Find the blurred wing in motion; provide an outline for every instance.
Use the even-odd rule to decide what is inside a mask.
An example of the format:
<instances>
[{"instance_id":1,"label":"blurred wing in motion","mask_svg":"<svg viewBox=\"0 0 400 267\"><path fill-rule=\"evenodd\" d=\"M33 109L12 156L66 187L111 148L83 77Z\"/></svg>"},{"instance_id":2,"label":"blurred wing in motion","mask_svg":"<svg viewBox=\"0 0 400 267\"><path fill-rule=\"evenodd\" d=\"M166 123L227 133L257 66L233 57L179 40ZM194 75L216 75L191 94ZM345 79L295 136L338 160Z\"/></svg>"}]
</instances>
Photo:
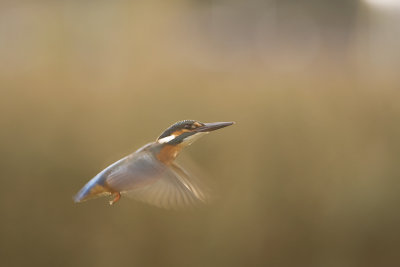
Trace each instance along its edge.
<instances>
[{"instance_id":1,"label":"blurred wing in motion","mask_svg":"<svg viewBox=\"0 0 400 267\"><path fill-rule=\"evenodd\" d=\"M182 168L175 164L167 166L161 163L150 153L144 151L139 153L134 154L132 158L128 158L118 167L114 171L110 173L106 179L107 184L113 189L131 198L160 207L170 209L176 209L195 205L201 203L206 203L209 198L203 186L195 178L188 175Z\"/></svg>"}]
</instances>

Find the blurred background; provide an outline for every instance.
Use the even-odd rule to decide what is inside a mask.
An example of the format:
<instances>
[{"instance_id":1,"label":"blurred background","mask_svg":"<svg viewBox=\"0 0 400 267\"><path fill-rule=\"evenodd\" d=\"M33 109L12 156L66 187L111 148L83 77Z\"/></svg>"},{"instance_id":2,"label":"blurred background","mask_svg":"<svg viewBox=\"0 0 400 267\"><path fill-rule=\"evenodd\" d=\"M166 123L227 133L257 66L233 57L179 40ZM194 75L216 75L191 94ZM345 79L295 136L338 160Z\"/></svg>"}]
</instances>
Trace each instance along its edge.
<instances>
[{"instance_id":1,"label":"blurred background","mask_svg":"<svg viewBox=\"0 0 400 267\"><path fill-rule=\"evenodd\" d=\"M400 266L400 122L400 0L320 1L149 0L151 1L3 1L0 5L0 159L2 192L0 196L0 255L2 266L368 266ZM236 120L236 125L209 135L185 150L182 156L192 158L204 169L219 195L212 205L189 211L166 211L124 198L112 208L104 198L76 205L71 198L85 183L106 166L156 138L169 125L182 119L194 119L206 122Z\"/></svg>"}]
</instances>

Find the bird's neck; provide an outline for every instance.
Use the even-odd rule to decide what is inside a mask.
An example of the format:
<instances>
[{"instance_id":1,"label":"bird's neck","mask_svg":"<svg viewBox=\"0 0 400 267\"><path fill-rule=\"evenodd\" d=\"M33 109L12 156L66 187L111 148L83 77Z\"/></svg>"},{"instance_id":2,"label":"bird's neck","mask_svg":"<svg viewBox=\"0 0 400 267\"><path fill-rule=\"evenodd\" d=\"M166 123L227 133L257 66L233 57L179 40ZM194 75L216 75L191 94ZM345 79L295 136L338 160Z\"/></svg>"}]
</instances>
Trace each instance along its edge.
<instances>
[{"instance_id":1,"label":"bird's neck","mask_svg":"<svg viewBox=\"0 0 400 267\"><path fill-rule=\"evenodd\" d=\"M176 158L183 147L184 146L179 145L175 145L163 144L160 149L159 153L157 155L158 160L165 164L171 164Z\"/></svg>"}]
</instances>

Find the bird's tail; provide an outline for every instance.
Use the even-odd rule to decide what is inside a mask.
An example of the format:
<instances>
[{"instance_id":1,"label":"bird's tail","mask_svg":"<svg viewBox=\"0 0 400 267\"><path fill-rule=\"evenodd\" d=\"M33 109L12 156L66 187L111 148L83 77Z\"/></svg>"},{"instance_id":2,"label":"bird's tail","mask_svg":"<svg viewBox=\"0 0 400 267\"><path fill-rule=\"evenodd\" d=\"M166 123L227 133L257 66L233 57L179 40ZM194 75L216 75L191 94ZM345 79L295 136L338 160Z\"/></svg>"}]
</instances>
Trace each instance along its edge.
<instances>
[{"instance_id":1,"label":"bird's tail","mask_svg":"<svg viewBox=\"0 0 400 267\"><path fill-rule=\"evenodd\" d=\"M100 184L96 183L96 181L90 180L73 198L74 202L77 203L85 201L89 199L96 198L105 195L110 195L111 193L107 188Z\"/></svg>"}]
</instances>

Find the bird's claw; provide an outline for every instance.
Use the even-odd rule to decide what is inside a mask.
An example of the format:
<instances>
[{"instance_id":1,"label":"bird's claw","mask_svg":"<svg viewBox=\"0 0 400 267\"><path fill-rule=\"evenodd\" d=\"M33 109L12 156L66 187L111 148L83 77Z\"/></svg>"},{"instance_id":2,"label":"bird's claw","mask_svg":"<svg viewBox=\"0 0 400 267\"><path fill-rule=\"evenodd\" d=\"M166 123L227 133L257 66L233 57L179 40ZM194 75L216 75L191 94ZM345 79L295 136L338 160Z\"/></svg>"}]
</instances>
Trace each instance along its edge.
<instances>
[{"instance_id":1,"label":"bird's claw","mask_svg":"<svg viewBox=\"0 0 400 267\"><path fill-rule=\"evenodd\" d=\"M112 205L118 201L119 201L120 197L121 199L121 194L118 192L117 192L114 194L115 196L113 200L109 201L109 204Z\"/></svg>"}]
</instances>

